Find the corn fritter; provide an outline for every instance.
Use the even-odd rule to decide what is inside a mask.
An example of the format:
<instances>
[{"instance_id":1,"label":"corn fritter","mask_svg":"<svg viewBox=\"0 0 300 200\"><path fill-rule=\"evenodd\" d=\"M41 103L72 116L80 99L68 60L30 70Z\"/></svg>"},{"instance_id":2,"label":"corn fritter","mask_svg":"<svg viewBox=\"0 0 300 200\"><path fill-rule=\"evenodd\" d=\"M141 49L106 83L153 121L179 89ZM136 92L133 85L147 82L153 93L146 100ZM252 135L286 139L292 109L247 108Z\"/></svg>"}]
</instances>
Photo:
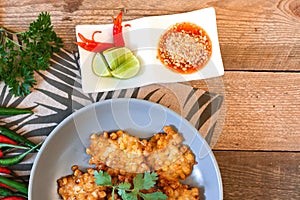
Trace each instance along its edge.
<instances>
[{"instance_id":1,"label":"corn fritter","mask_svg":"<svg viewBox=\"0 0 300 200\"><path fill-rule=\"evenodd\" d=\"M187 145L182 144L183 138L180 134L173 130L171 126L165 126L162 133L155 134L150 140L144 140L130 135L124 131L120 130L115 132L99 134L92 134L90 138L90 145L85 152L91 156L88 164L96 164L95 169L90 168L85 172L79 170L77 166L72 166L73 174L63 177L58 180L58 194L65 200L102 200L111 199L111 188L96 185L94 175L95 170L101 170L107 172L112 178L115 183L127 182L132 183L133 179L137 173L143 173L149 171L155 171L158 175L157 185L146 192L160 191L164 193L168 196L168 200L195 200L199 199L199 189L181 183L180 180L184 180L192 173L193 167L196 163L194 154ZM115 192L115 199L122 199Z\"/></svg>"}]
</instances>

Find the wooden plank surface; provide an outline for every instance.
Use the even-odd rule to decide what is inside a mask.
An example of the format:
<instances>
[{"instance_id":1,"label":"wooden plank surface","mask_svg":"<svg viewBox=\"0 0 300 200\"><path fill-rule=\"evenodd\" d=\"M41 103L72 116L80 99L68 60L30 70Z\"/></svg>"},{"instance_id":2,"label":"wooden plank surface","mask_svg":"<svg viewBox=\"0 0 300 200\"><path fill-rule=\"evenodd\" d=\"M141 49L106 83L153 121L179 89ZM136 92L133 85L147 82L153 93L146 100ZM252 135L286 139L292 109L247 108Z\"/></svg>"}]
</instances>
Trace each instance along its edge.
<instances>
[{"instance_id":1,"label":"wooden plank surface","mask_svg":"<svg viewBox=\"0 0 300 200\"><path fill-rule=\"evenodd\" d=\"M196 81L192 82L193 86L205 89L209 88L210 91L222 92L220 88L223 88L226 92L225 100L226 112L225 121L222 133L214 149L231 150L267 150L290 151L300 151L300 125L299 121L300 117L300 74L298 73L246 72L226 72L224 76L222 77L223 81L209 80L200 82Z\"/></svg>"},{"instance_id":2,"label":"wooden plank surface","mask_svg":"<svg viewBox=\"0 0 300 200\"><path fill-rule=\"evenodd\" d=\"M224 199L234 200L249 199L278 200L283 199L295 200L300 199L300 153L282 152L248 152L214 151L214 153L219 164L220 169L223 181Z\"/></svg>"},{"instance_id":3,"label":"wooden plank surface","mask_svg":"<svg viewBox=\"0 0 300 200\"><path fill-rule=\"evenodd\" d=\"M225 69L230 70L238 70L238 72L228 71L223 78L226 91L226 103L227 109L225 126L216 149L275 150L299 150L299 111L299 73L263 73L239 72L244 70L271 71L299 71L300 66L300 27L299 4L294 0L282 1L265 1L261 0L251 1L238 1L234 0L226 1L159 1L155 0L149 1L126 1L118 2L106 1L68 0L64 1L44 0L25 0L21 1L0 1L0 25L16 30L26 29L29 23L42 11L47 11L51 12L53 24L58 33L64 40L66 49L76 49L72 44L75 40L75 25L90 23L111 23L111 15L115 15L121 9L126 8L125 20L146 16L168 14L184 12L211 6L216 7L220 43Z\"/></svg>"},{"instance_id":4,"label":"wooden plank surface","mask_svg":"<svg viewBox=\"0 0 300 200\"><path fill-rule=\"evenodd\" d=\"M147 16L180 13L208 7L215 7L217 15L217 20L221 50L226 71L227 70L260 70L283 71L300 71L300 12L298 0L273 0L269 1L261 0L250 1L230 0L223 1L195 0L185 1L169 0L165 1L153 0L127 0L123 1L77 0L67 0L63 1L49 0L24 0L20 1L0 1L0 25L18 31L26 29L31 21L36 19L37 15L42 11L48 11L52 14L52 19L55 29L59 36L63 38L66 49L73 50L77 49L74 44L75 38L75 26L78 24L93 24L112 23L111 16L117 14L118 10L122 9L126 11L124 19L128 20Z\"/></svg>"},{"instance_id":5,"label":"wooden plank surface","mask_svg":"<svg viewBox=\"0 0 300 200\"><path fill-rule=\"evenodd\" d=\"M222 78L199 81L194 81L188 84L205 89L209 86L210 91L225 94L225 119L218 128L223 129L214 150L223 179L224 199L300 199L300 56L300 0L255 0L251 1L231 0L192 0L186 1L168 0L164 1L154 0L126 0L122 1L94 0L66 0L62 1L52 0L11 0L7 1L0 1L0 25L16 31L26 30L31 21L35 20L41 11L50 11L55 30L63 39L66 50L77 50L75 44L75 26L79 24L103 24L112 23L111 16L117 14L121 9L125 11L124 20L129 20L147 16L180 13L213 6L216 10L221 52L226 72Z\"/></svg>"}]
</instances>

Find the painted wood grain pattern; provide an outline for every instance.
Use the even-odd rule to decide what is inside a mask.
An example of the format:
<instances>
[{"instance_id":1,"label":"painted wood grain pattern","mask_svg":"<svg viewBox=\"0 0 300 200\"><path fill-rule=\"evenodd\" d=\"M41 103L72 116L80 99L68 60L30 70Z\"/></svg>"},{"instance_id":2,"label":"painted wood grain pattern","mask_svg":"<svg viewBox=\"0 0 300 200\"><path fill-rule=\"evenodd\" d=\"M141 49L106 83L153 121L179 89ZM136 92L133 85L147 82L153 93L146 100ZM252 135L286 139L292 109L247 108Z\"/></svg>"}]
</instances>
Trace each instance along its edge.
<instances>
[{"instance_id":1,"label":"painted wood grain pattern","mask_svg":"<svg viewBox=\"0 0 300 200\"><path fill-rule=\"evenodd\" d=\"M77 49L74 44L75 38L75 26L78 24L101 24L112 23L111 16L117 14L121 8L126 11L124 19L127 20L148 16L170 14L185 12L208 7L215 7L217 15L217 20L221 50L226 71L227 70L264 70L287 71L300 71L300 4L298 0L273 0L269 1L261 0L248 1L234 0L196 0L184 1L168 0L164 1L154 0L126 0L122 1L94 0L66 0L62 1L52 0L21 0L0 1L0 25L18 31L26 29L31 21L36 19L37 15L42 11L48 11L52 14L52 19L55 29L59 36L63 38L66 49L73 50Z\"/></svg>"},{"instance_id":2,"label":"painted wood grain pattern","mask_svg":"<svg viewBox=\"0 0 300 200\"><path fill-rule=\"evenodd\" d=\"M224 200L230 200L253 199L273 200L286 199L293 200L300 199L300 153L282 152L241 152L219 151L213 151L219 164L220 169L223 181L224 196Z\"/></svg>"},{"instance_id":3,"label":"painted wood grain pattern","mask_svg":"<svg viewBox=\"0 0 300 200\"><path fill-rule=\"evenodd\" d=\"M218 91L223 87L226 92L225 100L226 112L224 127L215 149L232 150L263 150L300 151L300 125L299 121L300 117L300 74L298 73L246 72L226 72L222 78L224 83L215 80L199 81L192 82L192 86L207 89L209 85L209 91Z\"/></svg>"}]
</instances>

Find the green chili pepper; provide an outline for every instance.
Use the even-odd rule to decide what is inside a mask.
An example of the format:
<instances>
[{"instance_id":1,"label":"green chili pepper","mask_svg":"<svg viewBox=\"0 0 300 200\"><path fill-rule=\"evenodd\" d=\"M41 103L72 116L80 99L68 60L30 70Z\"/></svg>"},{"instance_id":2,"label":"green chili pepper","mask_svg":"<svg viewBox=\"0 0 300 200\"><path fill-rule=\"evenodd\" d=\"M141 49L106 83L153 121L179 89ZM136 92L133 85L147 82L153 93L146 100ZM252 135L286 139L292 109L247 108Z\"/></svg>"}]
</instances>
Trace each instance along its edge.
<instances>
[{"instance_id":1,"label":"green chili pepper","mask_svg":"<svg viewBox=\"0 0 300 200\"><path fill-rule=\"evenodd\" d=\"M33 111L26 109L15 108L5 107L0 107L0 115L12 115L27 114L33 114Z\"/></svg>"},{"instance_id":2,"label":"green chili pepper","mask_svg":"<svg viewBox=\"0 0 300 200\"><path fill-rule=\"evenodd\" d=\"M6 177L0 176L0 182L24 194L28 194L28 188L27 184L23 183L10 179ZM4 188L1 187L0 194L3 196L16 196L16 193L15 193L8 189Z\"/></svg>"},{"instance_id":3,"label":"green chili pepper","mask_svg":"<svg viewBox=\"0 0 300 200\"><path fill-rule=\"evenodd\" d=\"M4 167L13 165L17 164L22 161L25 157L27 155L39 147L43 143L39 143L39 144L35 146L27 151L23 153L13 157L5 158L0 159L0 166L4 166ZM1 183L1 179L0 181Z\"/></svg>"},{"instance_id":4,"label":"green chili pepper","mask_svg":"<svg viewBox=\"0 0 300 200\"><path fill-rule=\"evenodd\" d=\"M0 148L6 147L10 147L20 149L28 149L29 147L22 146L18 145L16 145L5 143L0 143Z\"/></svg>"},{"instance_id":5,"label":"green chili pepper","mask_svg":"<svg viewBox=\"0 0 300 200\"><path fill-rule=\"evenodd\" d=\"M27 198L27 196L23 194L14 192L6 188L2 187L0 187L0 196L6 197L13 196L18 196Z\"/></svg>"},{"instance_id":6,"label":"green chili pepper","mask_svg":"<svg viewBox=\"0 0 300 200\"><path fill-rule=\"evenodd\" d=\"M22 143L26 146L29 147L35 147L35 144L23 136L22 136L15 132L10 130L11 129L6 128L2 126L0 126L0 134L1 134L8 137L17 142Z\"/></svg>"}]
</instances>

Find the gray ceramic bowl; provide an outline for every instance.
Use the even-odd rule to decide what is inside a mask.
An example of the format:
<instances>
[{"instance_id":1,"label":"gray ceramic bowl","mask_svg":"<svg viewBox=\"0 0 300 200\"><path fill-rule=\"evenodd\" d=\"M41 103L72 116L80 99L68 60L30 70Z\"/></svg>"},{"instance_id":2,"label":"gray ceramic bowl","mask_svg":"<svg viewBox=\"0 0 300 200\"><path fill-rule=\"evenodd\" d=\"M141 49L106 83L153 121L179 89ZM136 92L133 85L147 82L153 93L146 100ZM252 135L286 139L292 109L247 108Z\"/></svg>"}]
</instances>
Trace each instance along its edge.
<instances>
[{"instance_id":1,"label":"gray ceramic bowl","mask_svg":"<svg viewBox=\"0 0 300 200\"><path fill-rule=\"evenodd\" d=\"M89 138L91 134L100 132L120 129L125 130L132 134L143 138L151 136L155 133L160 132L164 125L171 125L175 126L185 139L185 144L188 144L196 156L196 161L199 163L194 167L193 172L186 182L194 186L200 187L204 194L206 200L219 200L223 199L222 183L218 166L210 148L194 127L186 120L176 113L165 107L148 101L133 99L115 99L98 102L85 107L75 112L58 125L47 138L36 158L31 172L29 184L29 200L59 200L60 198L57 193L57 184L56 180L61 177L72 173L71 166L76 164L83 168L89 167L88 162L89 157L85 153L85 149L89 144Z\"/></svg>"}]
</instances>

